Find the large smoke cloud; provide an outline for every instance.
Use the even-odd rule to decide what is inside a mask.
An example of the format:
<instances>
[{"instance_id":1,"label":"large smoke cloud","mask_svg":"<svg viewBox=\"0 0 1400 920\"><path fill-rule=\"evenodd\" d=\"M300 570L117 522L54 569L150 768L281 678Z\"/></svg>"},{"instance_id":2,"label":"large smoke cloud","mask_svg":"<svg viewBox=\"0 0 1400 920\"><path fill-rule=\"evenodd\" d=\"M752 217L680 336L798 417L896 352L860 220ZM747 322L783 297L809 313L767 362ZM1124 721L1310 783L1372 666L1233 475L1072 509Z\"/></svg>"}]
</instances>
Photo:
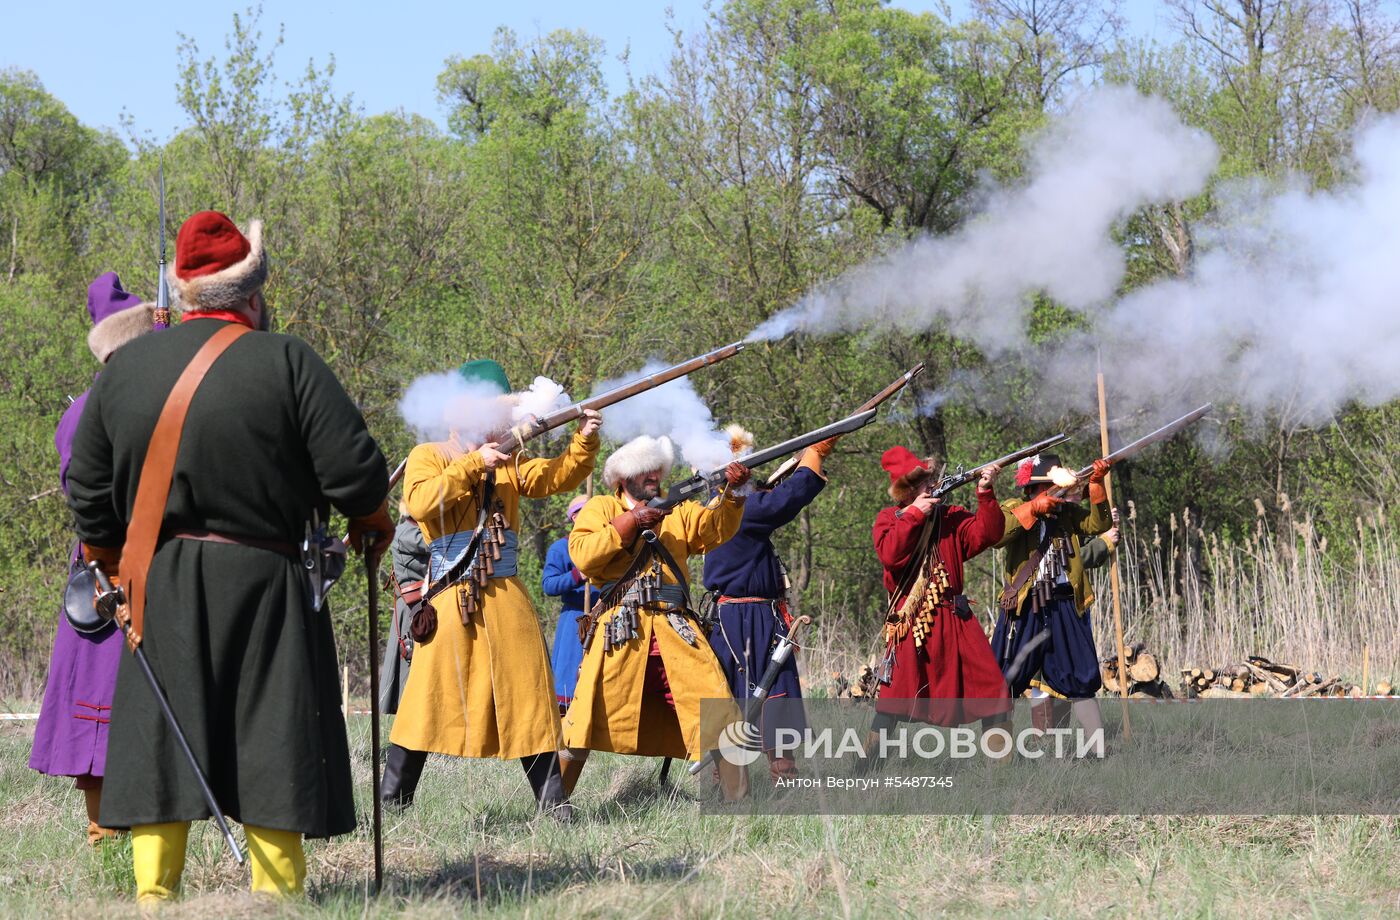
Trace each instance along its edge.
<instances>
[{"instance_id":1,"label":"large smoke cloud","mask_svg":"<svg viewBox=\"0 0 1400 920\"><path fill-rule=\"evenodd\" d=\"M919 331L942 321L952 333L974 340L991 353L1020 346L1028 295L1042 290L1065 305L1081 310L1110 300L1124 276L1124 256L1110 234L1115 224L1146 204L1175 200L1198 192L1216 166L1216 148L1206 134L1183 125L1165 102L1119 87L1097 89L1031 141L1024 183L990 192L982 213L957 232L943 237L925 237L835 280L764 323L750 338L769 340L797 330L816 334L854 330L869 325Z\"/></svg>"},{"instance_id":2,"label":"large smoke cloud","mask_svg":"<svg viewBox=\"0 0 1400 920\"><path fill-rule=\"evenodd\" d=\"M992 361L994 370L954 381L953 396L987 404L1006 401L1012 389L998 387L1008 368L1025 367L1042 380L1034 398L1045 413L1093 407L1093 374L1100 354L1117 410L1184 408L1208 399L1234 403L1250 414L1283 413L1295 421L1322 421L1351 400L1374 404L1400 397L1400 217L1400 115L1375 116L1355 133L1353 179L1338 189L1310 192L1300 182L1270 187L1258 181L1221 183L1214 190L1215 209L1193 229L1197 253L1187 275L1150 283L1114 300L1125 273L1123 253L1110 234L1121 221L1142 207L1191 197L1204 191L1217 162L1215 148L1207 136L1182 124L1166 104L1122 87L1090 91L1068 114L1032 140L1024 183L989 193L984 211L955 234L920 240L844 275L767 321L750 338L773 338L795 331L820 334L871 327L913 332L939 327L975 342ZM1038 291L1085 315L1092 327L1047 349L1030 346L1025 311Z\"/></svg>"},{"instance_id":3,"label":"large smoke cloud","mask_svg":"<svg viewBox=\"0 0 1400 920\"><path fill-rule=\"evenodd\" d=\"M719 430L710 410L696 392L688 377L681 377L610 407L604 411L603 436L615 442L624 442L641 435L666 436L672 440L685 464L707 472L722 466L732 458L728 436ZM600 383L594 389L594 395L666 369L667 364L653 360L634 374Z\"/></svg>"}]
</instances>

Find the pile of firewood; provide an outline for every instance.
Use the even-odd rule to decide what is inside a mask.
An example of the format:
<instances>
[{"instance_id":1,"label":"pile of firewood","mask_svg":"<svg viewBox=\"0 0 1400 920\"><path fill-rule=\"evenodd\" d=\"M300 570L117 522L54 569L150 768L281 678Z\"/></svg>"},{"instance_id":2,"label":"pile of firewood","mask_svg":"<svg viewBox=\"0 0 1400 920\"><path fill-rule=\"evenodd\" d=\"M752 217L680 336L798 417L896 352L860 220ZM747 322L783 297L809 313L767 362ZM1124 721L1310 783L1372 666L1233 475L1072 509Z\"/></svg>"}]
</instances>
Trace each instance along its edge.
<instances>
[{"instance_id":1,"label":"pile of firewood","mask_svg":"<svg viewBox=\"0 0 1400 920\"><path fill-rule=\"evenodd\" d=\"M1144 644L1137 643L1125 648L1124 670L1126 674L1127 696L1139 698L1172 698L1171 689L1161 677L1161 666L1156 656L1146 650ZM1123 681L1119 673L1117 654L1102 660L1100 664L1103 687L1107 692L1122 696Z\"/></svg>"},{"instance_id":2,"label":"pile of firewood","mask_svg":"<svg viewBox=\"0 0 1400 920\"><path fill-rule=\"evenodd\" d=\"M832 698L874 698L876 691L876 678L872 667L868 665L863 667L861 671L853 680L840 672L832 672Z\"/></svg>"},{"instance_id":3,"label":"pile of firewood","mask_svg":"<svg viewBox=\"0 0 1400 920\"><path fill-rule=\"evenodd\" d=\"M1193 667L1182 669L1182 689L1186 698L1244 698L1265 696L1276 698L1341 697L1360 697L1364 692L1361 686L1345 682L1338 676L1326 676L1316 671L1307 671L1297 666L1273 661L1261 656L1249 656L1244 663L1223 666L1217 669ZM1386 696L1394 694L1394 689L1387 681L1380 681L1372 691L1373 695Z\"/></svg>"}]
</instances>

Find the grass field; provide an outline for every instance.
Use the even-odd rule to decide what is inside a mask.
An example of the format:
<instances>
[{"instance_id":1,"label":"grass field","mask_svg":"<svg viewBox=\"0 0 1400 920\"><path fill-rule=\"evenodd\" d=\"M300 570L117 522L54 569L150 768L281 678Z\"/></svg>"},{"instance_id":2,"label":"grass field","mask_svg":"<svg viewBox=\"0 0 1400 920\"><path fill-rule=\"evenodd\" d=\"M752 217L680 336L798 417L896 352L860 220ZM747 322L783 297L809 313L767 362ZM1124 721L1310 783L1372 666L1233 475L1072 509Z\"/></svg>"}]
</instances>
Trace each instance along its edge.
<instances>
[{"instance_id":1,"label":"grass field","mask_svg":"<svg viewBox=\"0 0 1400 920\"><path fill-rule=\"evenodd\" d=\"M285 906L253 898L208 821L193 831L182 901L164 915L202 917L314 916L319 917L413 916L644 917L919 917L945 915L999 917L1146 916L1239 918L1395 916L1400 912L1400 820L1390 817L1273 818L731 817L701 815L689 779L671 793L661 793L654 778L660 761L595 755L576 794L580 820L570 827L534 817L523 775L515 763L431 760L414 810L386 820L386 891L375 900L365 896L370 857L367 818L356 835L308 844L308 898ZM85 844L81 797L64 781L40 776L26 768L33 723L0 723L0 915L102 918L135 914L127 843L92 850ZM352 752L361 802L369 790L368 719L352 720Z\"/></svg>"}]
</instances>

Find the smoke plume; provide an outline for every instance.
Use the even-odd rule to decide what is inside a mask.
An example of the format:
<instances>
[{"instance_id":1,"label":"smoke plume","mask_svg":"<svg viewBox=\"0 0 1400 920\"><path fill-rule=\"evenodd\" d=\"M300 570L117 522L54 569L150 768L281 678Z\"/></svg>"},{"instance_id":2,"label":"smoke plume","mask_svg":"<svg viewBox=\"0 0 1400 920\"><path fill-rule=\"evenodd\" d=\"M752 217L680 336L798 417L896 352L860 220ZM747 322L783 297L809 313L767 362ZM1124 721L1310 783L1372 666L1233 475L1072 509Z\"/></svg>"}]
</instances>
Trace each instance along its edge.
<instances>
[{"instance_id":1,"label":"smoke plume","mask_svg":"<svg viewBox=\"0 0 1400 920\"><path fill-rule=\"evenodd\" d=\"M1124 256L1110 234L1115 224L1146 204L1176 200L1198 192L1216 165L1216 147L1205 133L1184 126L1166 103L1118 86L1093 90L1073 110L1032 139L1023 183L989 192L983 212L959 231L942 237L925 237L836 279L761 325L749 340L776 339L796 330L817 334L874 326L903 330L924 330L941 320L952 333L975 341L991 354L1022 344L1028 295L1041 291L1069 307L1082 309L1109 301L1124 276Z\"/></svg>"},{"instance_id":2,"label":"smoke plume","mask_svg":"<svg viewBox=\"0 0 1400 920\"><path fill-rule=\"evenodd\" d=\"M538 376L525 391L503 396L494 385L477 381L467 382L455 371L421 375L410 384L400 402L400 412L405 422L421 440L446 440L454 430L464 443L478 444L503 436L510 427L530 415L542 416L566 407L571 403L562 386L545 377Z\"/></svg>"},{"instance_id":3,"label":"smoke plume","mask_svg":"<svg viewBox=\"0 0 1400 920\"><path fill-rule=\"evenodd\" d=\"M707 472L732 460L728 435L718 429L717 423L687 377L681 377L610 407L603 412L602 435L609 440L621 443L641 435L666 436L672 440L685 464ZM659 361L651 361L634 374L600 383L594 387L594 396L665 369L668 365Z\"/></svg>"}]
</instances>

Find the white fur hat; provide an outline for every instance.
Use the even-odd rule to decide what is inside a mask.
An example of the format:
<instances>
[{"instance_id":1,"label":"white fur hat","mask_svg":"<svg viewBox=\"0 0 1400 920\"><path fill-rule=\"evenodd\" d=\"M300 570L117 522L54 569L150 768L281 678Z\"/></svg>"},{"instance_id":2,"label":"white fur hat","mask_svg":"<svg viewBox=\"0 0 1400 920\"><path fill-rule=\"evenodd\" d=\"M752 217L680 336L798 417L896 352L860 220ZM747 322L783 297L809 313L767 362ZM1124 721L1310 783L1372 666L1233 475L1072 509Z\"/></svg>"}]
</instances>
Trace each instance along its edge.
<instances>
[{"instance_id":1,"label":"white fur hat","mask_svg":"<svg viewBox=\"0 0 1400 920\"><path fill-rule=\"evenodd\" d=\"M661 469L663 477L669 474L674 463L675 455L673 444L668 437L655 438L648 436L641 436L630 441L613 452L606 461L603 471L603 481L607 489L614 490L625 480L652 470Z\"/></svg>"}]
</instances>

